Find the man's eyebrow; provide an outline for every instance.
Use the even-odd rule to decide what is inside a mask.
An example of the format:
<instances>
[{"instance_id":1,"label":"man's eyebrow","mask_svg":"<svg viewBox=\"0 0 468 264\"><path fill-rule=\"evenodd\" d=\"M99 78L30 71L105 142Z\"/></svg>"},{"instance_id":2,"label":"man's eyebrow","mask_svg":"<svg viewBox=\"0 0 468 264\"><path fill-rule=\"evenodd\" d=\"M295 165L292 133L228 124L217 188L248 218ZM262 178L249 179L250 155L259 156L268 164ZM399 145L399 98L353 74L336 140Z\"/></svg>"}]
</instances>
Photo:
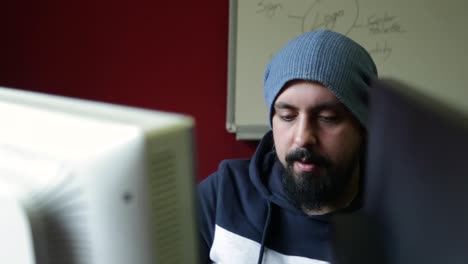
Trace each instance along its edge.
<instances>
[{"instance_id":1,"label":"man's eyebrow","mask_svg":"<svg viewBox=\"0 0 468 264\"><path fill-rule=\"evenodd\" d=\"M277 102L274 104L274 108L277 109L291 109L293 110L298 108L293 105L283 102Z\"/></svg>"}]
</instances>

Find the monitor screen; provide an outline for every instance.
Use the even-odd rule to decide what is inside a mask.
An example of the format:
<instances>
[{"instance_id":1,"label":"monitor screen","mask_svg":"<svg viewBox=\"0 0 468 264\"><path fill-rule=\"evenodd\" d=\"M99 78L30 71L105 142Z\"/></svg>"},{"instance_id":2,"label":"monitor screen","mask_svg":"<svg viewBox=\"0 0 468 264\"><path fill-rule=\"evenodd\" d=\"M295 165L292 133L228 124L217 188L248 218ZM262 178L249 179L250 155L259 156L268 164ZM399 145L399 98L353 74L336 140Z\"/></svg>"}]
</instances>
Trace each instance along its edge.
<instances>
[{"instance_id":1,"label":"monitor screen","mask_svg":"<svg viewBox=\"0 0 468 264\"><path fill-rule=\"evenodd\" d=\"M133 263L197 263L197 241L194 211L194 159L193 120L187 116L50 95L5 88L0 88L0 204L3 210L0 216L0 230L5 231L0 238L0 259L8 259L10 263L68 263L72 264Z\"/></svg>"},{"instance_id":2,"label":"monitor screen","mask_svg":"<svg viewBox=\"0 0 468 264\"><path fill-rule=\"evenodd\" d=\"M426 264L453 263L466 263L468 259L468 195L468 161L466 152L468 148L468 120L467 115L440 101L418 92L419 90L395 80L381 80L374 83L371 87L367 170L364 192L364 207L353 215L341 215L336 218L336 246L337 264L369 263L392 264L422 263Z\"/></svg>"}]
</instances>

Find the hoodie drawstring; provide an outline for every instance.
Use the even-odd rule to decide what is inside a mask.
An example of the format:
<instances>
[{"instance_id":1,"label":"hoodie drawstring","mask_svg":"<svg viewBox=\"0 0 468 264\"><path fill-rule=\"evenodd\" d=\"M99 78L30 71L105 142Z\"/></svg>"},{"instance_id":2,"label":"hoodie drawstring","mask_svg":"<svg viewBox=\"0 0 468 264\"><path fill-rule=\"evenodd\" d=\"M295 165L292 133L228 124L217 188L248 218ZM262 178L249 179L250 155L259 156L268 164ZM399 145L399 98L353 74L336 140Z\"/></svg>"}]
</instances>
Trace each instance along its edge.
<instances>
[{"instance_id":1,"label":"hoodie drawstring","mask_svg":"<svg viewBox=\"0 0 468 264\"><path fill-rule=\"evenodd\" d=\"M257 264L262 264L265 246L269 225L270 225L272 206L270 201L269 200L267 204L268 206L268 211L266 220L263 231L262 237L260 250Z\"/></svg>"}]
</instances>

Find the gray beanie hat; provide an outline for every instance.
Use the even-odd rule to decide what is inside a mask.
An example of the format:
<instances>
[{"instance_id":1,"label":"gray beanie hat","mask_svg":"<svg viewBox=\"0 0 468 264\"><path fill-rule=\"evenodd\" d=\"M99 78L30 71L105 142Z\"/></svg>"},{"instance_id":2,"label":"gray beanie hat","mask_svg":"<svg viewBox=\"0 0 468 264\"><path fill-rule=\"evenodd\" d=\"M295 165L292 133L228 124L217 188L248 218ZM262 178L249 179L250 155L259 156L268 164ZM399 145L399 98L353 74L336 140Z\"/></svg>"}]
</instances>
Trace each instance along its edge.
<instances>
[{"instance_id":1,"label":"gray beanie hat","mask_svg":"<svg viewBox=\"0 0 468 264\"><path fill-rule=\"evenodd\" d=\"M369 54L363 47L344 35L328 30L318 30L305 33L292 40L273 57L267 67L264 77L264 94L269 113L270 127L272 124L273 104L279 94L286 83L292 80L300 80L315 81L320 83L332 91L337 98L346 106L363 126L367 128L367 118L368 106L367 99L370 80L377 78L377 70L375 64Z\"/></svg>"}]
</instances>

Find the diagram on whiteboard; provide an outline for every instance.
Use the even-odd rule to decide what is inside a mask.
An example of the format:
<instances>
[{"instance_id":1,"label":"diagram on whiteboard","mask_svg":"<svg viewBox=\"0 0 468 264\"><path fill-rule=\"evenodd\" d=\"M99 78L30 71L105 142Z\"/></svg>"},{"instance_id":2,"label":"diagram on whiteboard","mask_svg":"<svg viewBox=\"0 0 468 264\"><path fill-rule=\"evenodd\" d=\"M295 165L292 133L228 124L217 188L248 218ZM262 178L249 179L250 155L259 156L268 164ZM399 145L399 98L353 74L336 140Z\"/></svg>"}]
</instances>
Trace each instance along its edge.
<instances>
[{"instance_id":1,"label":"diagram on whiteboard","mask_svg":"<svg viewBox=\"0 0 468 264\"><path fill-rule=\"evenodd\" d=\"M342 33L357 42L369 52L377 66L379 77L388 77L420 87L421 91L444 99L448 103L459 106L468 112L468 105L464 100L468 90L466 86L467 81L468 55L466 49L468 17L468 1L462 0L437 1L417 0L238 0L230 0L229 42L228 115L227 122L239 138L260 138L270 127L266 118L268 114L263 102L263 77L268 64L273 56L290 41L302 33L323 28ZM446 89L453 89L449 93Z\"/></svg>"},{"instance_id":2,"label":"diagram on whiteboard","mask_svg":"<svg viewBox=\"0 0 468 264\"><path fill-rule=\"evenodd\" d=\"M365 35L368 40L372 40L372 44L366 47L371 54L380 57L385 61L390 58L393 50L390 36L397 34L403 34L407 32L406 28L401 23L398 15L383 11L371 13L367 12L363 15L362 8L363 0L297 0L293 1L289 0L258 0L255 12L260 15L272 20L281 17L296 27L302 32L310 31L315 29L324 28L336 31L346 35L357 33L360 35Z\"/></svg>"}]
</instances>

